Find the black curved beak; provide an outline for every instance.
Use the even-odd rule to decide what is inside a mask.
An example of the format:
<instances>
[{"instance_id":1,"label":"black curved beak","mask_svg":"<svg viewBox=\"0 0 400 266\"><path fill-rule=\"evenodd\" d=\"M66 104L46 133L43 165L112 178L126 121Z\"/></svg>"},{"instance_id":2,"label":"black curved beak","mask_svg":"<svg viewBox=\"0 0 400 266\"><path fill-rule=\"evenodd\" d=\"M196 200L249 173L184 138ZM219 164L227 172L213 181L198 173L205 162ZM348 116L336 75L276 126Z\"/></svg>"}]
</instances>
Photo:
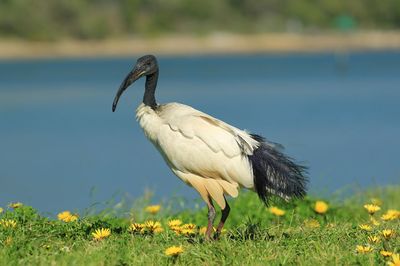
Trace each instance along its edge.
<instances>
[{"instance_id":1,"label":"black curved beak","mask_svg":"<svg viewBox=\"0 0 400 266\"><path fill-rule=\"evenodd\" d=\"M120 97L125 90L133 83L143 75L143 72L141 72L135 67L126 77L121 84L118 90L114 99L112 107L112 111L114 112L118 103Z\"/></svg>"}]
</instances>

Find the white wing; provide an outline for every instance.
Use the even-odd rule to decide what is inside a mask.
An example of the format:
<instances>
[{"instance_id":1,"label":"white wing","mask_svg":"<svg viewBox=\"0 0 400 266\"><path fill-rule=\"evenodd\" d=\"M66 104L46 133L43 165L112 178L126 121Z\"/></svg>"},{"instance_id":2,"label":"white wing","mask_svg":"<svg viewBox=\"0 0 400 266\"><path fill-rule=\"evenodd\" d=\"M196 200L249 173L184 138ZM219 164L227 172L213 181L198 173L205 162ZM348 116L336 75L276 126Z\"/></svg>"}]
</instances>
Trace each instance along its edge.
<instances>
[{"instance_id":1,"label":"white wing","mask_svg":"<svg viewBox=\"0 0 400 266\"><path fill-rule=\"evenodd\" d=\"M254 149L258 147L259 143L251 138L249 134L209 115L199 111L191 107L182 104L172 103L163 106L160 110L159 114L164 123L168 124L171 130L180 132L184 136L191 139L196 137L200 139L214 152L223 152L228 157L234 157L241 154L246 155L251 155Z\"/></svg>"},{"instance_id":2,"label":"white wing","mask_svg":"<svg viewBox=\"0 0 400 266\"><path fill-rule=\"evenodd\" d=\"M253 188L254 184L251 166L247 158L257 146L258 142L252 139L249 134L208 115L185 105L174 103L159 106L155 112L144 106L139 107L137 113L138 119L146 134L160 152L174 173L184 181L198 190L200 194L208 193L221 207L225 207L223 193L233 196L237 196L237 186L240 185L247 188Z\"/></svg>"}]
</instances>

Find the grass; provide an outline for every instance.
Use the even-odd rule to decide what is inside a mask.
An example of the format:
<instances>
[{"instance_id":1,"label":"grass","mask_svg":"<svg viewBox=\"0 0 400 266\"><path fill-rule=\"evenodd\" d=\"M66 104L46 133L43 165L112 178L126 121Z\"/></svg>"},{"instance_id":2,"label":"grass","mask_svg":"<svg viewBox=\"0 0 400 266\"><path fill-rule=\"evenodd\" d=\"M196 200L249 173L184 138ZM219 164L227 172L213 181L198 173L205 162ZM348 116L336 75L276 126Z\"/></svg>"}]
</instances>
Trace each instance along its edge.
<instances>
[{"instance_id":1,"label":"grass","mask_svg":"<svg viewBox=\"0 0 400 266\"><path fill-rule=\"evenodd\" d=\"M146 212L146 204L138 204L126 215L115 215L110 209L99 214L82 216L75 221L66 222L41 216L34 208L25 205L6 208L0 215L0 265L165 265L169 264L188 265L284 265L288 264L311 265L383 265L392 258L382 256L379 252L384 249L396 253L400 253L400 217L390 221L383 221L380 217L389 209L400 209L400 186L392 186L359 193L345 200L323 199L330 206L326 214L317 214L314 210L315 202L320 199L313 197L288 203L276 200L270 204L284 210L285 214L279 217L272 214L259 201L254 193L242 193L239 198L230 201L232 211L226 226L227 230L218 241L205 242L202 234L178 235L167 226L170 219L179 219L186 223L193 223L200 227L206 225L206 209L187 209L174 212L173 207L176 203L162 205L160 211ZM142 223L148 220L160 221L164 232L152 233L148 230L135 233L129 232L129 227L132 222ZM380 225L372 225L369 214L362 205L371 202L371 198L378 198L382 202L381 209L372 216ZM94 239L93 232L101 228L111 229L110 235L99 240ZM164 251L171 246L183 247L183 252L176 256L167 256ZM356 245L370 245L373 249L370 253L356 253ZM386 239L382 236L382 229L392 229L396 234ZM368 243L368 236L379 236L379 243ZM358 226L365 223L371 225L371 231L364 231Z\"/></svg>"}]
</instances>

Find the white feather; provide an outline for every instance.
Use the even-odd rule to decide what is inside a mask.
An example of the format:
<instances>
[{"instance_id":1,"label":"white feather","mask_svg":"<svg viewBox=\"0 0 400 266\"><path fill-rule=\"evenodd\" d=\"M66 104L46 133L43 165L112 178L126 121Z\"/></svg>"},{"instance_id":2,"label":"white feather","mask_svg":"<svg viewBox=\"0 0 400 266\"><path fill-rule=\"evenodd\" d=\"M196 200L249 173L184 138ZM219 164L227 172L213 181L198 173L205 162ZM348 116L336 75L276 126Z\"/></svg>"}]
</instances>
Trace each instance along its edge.
<instances>
[{"instance_id":1,"label":"white feather","mask_svg":"<svg viewBox=\"0 0 400 266\"><path fill-rule=\"evenodd\" d=\"M174 103L160 105L154 110L148 106L142 104L137 108L136 115L138 121L143 129L145 134L160 152L172 171L180 178L187 183L191 184L187 177L193 175L205 178L211 178L217 180L224 180L235 186L239 185L246 188L252 189L254 186L252 169L247 157L247 155L251 155L253 151L259 144L257 141L253 140L247 132L236 128L191 107L182 104ZM234 186L223 190L233 190ZM233 192L229 194L238 195Z\"/></svg>"}]
</instances>

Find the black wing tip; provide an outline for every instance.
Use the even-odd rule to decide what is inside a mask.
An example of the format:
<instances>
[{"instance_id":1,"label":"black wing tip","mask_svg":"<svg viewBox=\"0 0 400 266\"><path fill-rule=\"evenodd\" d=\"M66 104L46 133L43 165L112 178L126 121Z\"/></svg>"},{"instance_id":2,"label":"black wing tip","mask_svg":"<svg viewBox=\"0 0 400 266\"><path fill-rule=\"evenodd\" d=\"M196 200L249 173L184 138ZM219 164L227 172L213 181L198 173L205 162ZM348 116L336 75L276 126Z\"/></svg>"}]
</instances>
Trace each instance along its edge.
<instances>
[{"instance_id":1,"label":"black wing tip","mask_svg":"<svg viewBox=\"0 0 400 266\"><path fill-rule=\"evenodd\" d=\"M265 138L262 136L255 134L250 134L251 137L255 140L261 143L265 141Z\"/></svg>"},{"instance_id":2,"label":"black wing tip","mask_svg":"<svg viewBox=\"0 0 400 266\"><path fill-rule=\"evenodd\" d=\"M252 165L255 189L259 197L264 204L268 205L268 199L271 193L268 189L272 189L276 195L285 198L302 198L306 195L308 179L307 173L308 167L301 164L296 163L293 159L279 151L276 147L273 147L265 143L263 137L258 135L252 135L253 138L262 144L250 155L248 157Z\"/></svg>"}]
</instances>

